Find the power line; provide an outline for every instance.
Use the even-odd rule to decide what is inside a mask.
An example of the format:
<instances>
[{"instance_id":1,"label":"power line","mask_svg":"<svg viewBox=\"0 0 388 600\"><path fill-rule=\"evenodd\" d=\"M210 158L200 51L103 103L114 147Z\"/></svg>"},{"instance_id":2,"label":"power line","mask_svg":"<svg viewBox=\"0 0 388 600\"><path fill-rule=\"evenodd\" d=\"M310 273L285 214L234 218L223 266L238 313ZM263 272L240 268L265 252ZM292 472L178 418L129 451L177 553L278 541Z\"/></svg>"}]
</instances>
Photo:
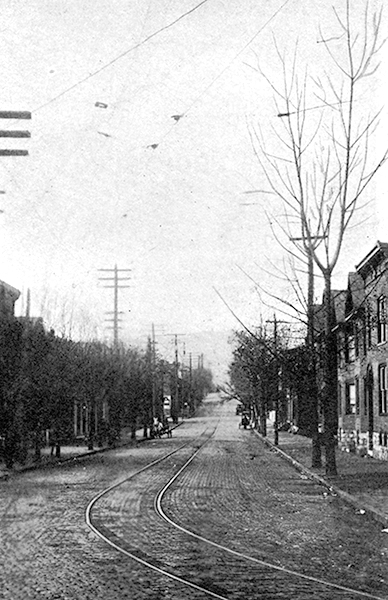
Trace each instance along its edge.
<instances>
[{"instance_id":1,"label":"power line","mask_svg":"<svg viewBox=\"0 0 388 600\"><path fill-rule=\"evenodd\" d=\"M98 69L94 71L70 86L46 102L33 109L34 113L41 110L62 97L74 89L97 75L114 64L122 58L137 49L162 32L172 27L181 20L195 11L205 4L209 0L203 0L199 4L181 15L175 20L149 35L144 39L103 65ZM275 11L250 39L234 56L227 64L200 93L193 101L185 111L178 115L171 115L175 122L161 139L162 140L171 132L175 124L181 120L203 96L229 68L238 57L243 53L278 14L279 14L291 0L285 0L281 6ZM151 144L148 146L156 149L159 145L159 144Z\"/></svg>"},{"instance_id":2,"label":"power line","mask_svg":"<svg viewBox=\"0 0 388 600\"><path fill-rule=\"evenodd\" d=\"M285 7L291 0L286 0L259 29L255 34L234 56L218 74L213 79L200 93L193 101L184 112L178 115L171 115L175 122L160 139L159 143L150 144L148 147L155 149L157 149L160 144L170 133L173 129L176 123L180 121L182 117L186 116L187 114L208 91L222 76L230 67L233 63L253 42L268 25Z\"/></svg>"},{"instance_id":3,"label":"power line","mask_svg":"<svg viewBox=\"0 0 388 600\"><path fill-rule=\"evenodd\" d=\"M286 0L259 29L255 34L237 53L227 64L220 72L204 90L194 100L190 106L188 110L191 110L192 106L197 103L197 102L214 84L229 68L233 63L254 41L260 34L269 24L285 7L291 0ZM188 111L185 112L186 115Z\"/></svg>"},{"instance_id":4,"label":"power line","mask_svg":"<svg viewBox=\"0 0 388 600\"><path fill-rule=\"evenodd\" d=\"M114 64L122 58L146 43L156 36L172 27L187 16L191 14L210 0L202 0L201 2L188 11L182 14L170 23L164 26L151 34L141 41L126 50L99 68L78 81L32 111L36 112L46 107L74 89L97 75Z\"/></svg>"}]
</instances>

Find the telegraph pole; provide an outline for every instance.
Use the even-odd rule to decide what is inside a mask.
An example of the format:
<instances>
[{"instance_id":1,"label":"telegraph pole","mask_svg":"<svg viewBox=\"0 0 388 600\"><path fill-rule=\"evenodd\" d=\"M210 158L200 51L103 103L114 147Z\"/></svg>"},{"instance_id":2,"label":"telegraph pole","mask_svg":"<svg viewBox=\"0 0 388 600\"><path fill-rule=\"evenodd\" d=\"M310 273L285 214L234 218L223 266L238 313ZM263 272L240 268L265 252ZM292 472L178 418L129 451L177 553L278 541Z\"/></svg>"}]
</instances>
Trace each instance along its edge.
<instances>
[{"instance_id":1,"label":"telegraph pole","mask_svg":"<svg viewBox=\"0 0 388 600\"><path fill-rule=\"evenodd\" d=\"M192 415L194 411L193 401L192 394L192 353L190 353L189 356L189 405L190 415Z\"/></svg>"},{"instance_id":2,"label":"telegraph pole","mask_svg":"<svg viewBox=\"0 0 388 600\"><path fill-rule=\"evenodd\" d=\"M278 323L289 323L288 321L284 321L276 319L276 314L274 314L273 320L267 320L266 323L273 323L274 327L274 348L275 358L276 380L275 405L274 435L274 443L276 447L279 442L279 414L280 396L282 389L281 379L282 371L282 367L278 357Z\"/></svg>"},{"instance_id":3,"label":"telegraph pole","mask_svg":"<svg viewBox=\"0 0 388 600\"><path fill-rule=\"evenodd\" d=\"M155 327L153 322L152 325L151 349L151 358L152 380L152 418L156 417L156 408L157 410L156 403L157 405L156 398L157 394L156 385L156 352L155 343L156 345L155 338Z\"/></svg>"},{"instance_id":4,"label":"telegraph pole","mask_svg":"<svg viewBox=\"0 0 388 600\"><path fill-rule=\"evenodd\" d=\"M122 311L118 311L118 290L124 288L131 287L128 285L119 285L122 281L126 281L131 278L127 276L121 276L120 273L127 273L131 271L131 269L118 269L116 264L113 269L98 269L98 271L113 273L113 275L109 277L100 277L99 280L102 281L107 281L112 283L112 285L105 285L102 287L109 288L113 288L114 292L114 308L113 312L109 311L108 310L107 314L113 314L113 319L107 319L108 322L113 322L113 340L114 348L117 349L118 347L118 339L119 321L122 321L119 318L119 314L122 314Z\"/></svg>"},{"instance_id":5,"label":"telegraph pole","mask_svg":"<svg viewBox=\"0 0 388 600\"><path fill-rule=\"evenodd\" d=\"M184 341L183 346L182 367L181 371L182 373L182 387L181 391L182 399L182 413L183 417L187 416L187 405L188 407L187 399L187 395L185 379L186 353L186 345Z\"/></svg>"},{"instance_id":6,"label":"telegraph pole","mask_svg":"<svg viewBox=\"0 0 388 600\"><path fill-rule=\"evenodd\" d=\"M179 372L178 349L178 336L182 336L187 335L182 333L174 333L165 335L169 335L174 336L174 371L175 389L174 400L171 407L171 416L174 423L178 423L179 409Z\"/></svg>"},{"instance_id":7,"label":"telegraph pole","mask_svg":"<svg viewBox=\"0 0 388 600\"><path fill-rule=\"evenodd\" d=\"M174 418L174 422L177 423L179 415L179 374L178 351L178 334L175 334L174 337L175 355L175 359L174 363L175 367L174 372L175 370L175 400L174 405L175 403Z\"/></svg>"}]
</instances>

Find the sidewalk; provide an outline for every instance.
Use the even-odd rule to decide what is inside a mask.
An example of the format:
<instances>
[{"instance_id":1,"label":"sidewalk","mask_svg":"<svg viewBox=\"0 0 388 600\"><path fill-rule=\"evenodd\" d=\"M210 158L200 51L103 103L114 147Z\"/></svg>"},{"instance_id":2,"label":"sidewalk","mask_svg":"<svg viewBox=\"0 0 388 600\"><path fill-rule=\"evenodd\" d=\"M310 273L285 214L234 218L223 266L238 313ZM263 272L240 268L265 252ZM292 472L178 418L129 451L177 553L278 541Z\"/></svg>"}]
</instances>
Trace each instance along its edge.
<instances>
[{"instance_id":1,"label":"sidewalk","mask_svg":"<svg viewBox=\"0 0 388 600\"><path fill-rule=\"evenodd\" d=\"M301 435L284 432L279 432L279 444L276 448L273 443L274 437L270 427L270 434L265 438L257 433L263 441L274 450L279 452L297 468L310 477L317 479L325 486L348 502L354 505L360 514L368 514L388 528L388 461L383 461L338 450L336 455L338 476L329 478L325 473L324 447L322 451L322 459L323 467L318 469L311 469L312 440Z\"/></svg>"},{"instance_id":2,"label":"sidewalk","mask_svg":"<svg viewBox=\"0 0 388 600\"><path fill-rule=\"evenodd\" d=\"M279 432L279 444L276 448L273 442L274 438L272 428L268 427L269 435L265 438L255 431L267 446L280 453L298 469L308 476L316 479L332 491L354 506L362 514L368 514L388 528L388 462L337 450L337 477L326 477L325 472L325 467L318 469L311 469L311 439L300 435L286 432ZM17 463L10 473L16 473L30 469L41 468L47 466L54 466L72 459L110 450L110 446L101 448L96 446L94 450L88 450L86 446L61 446L61 459L50 456L50 448L43 448L41 460L37 462L32 459L22 466ZM141 443L144 439L142 429L136 431L136 440L131 440L129 430L123 430L121 439L118 446ZM10 474L0 461L0 480ZM322 461L324 466L324 448L322 454Z\"/></svg>"},{"instance_id":3,"label":"sidewalk","mask_svg":"<svg viewBox=\"0 0 388 600\"><path fill-rule=\"evenodd\" d=\"M61 446L61 457L57 458L51 455L51 451L50 447L44 447L41 451L41 459L37 461L32 453L28 458L25 464L16 463L11 470L7 469L0 459L0 479L6 479L12 474L20 473L24 471L59 465L70 460L100 453L108 450L112 450L112 446L105 445L101 447L96 444L93 450L89 450L86 443L83 445L65 445ZM116 444L116 448L129 445L135 445L151 438L143 438L143 428L137 430L135 439L131 439L131 432L129 428L122 428L120 441ZM183 421L171 427L172 430L181 425Z\"/></svg>"}]
</instances>

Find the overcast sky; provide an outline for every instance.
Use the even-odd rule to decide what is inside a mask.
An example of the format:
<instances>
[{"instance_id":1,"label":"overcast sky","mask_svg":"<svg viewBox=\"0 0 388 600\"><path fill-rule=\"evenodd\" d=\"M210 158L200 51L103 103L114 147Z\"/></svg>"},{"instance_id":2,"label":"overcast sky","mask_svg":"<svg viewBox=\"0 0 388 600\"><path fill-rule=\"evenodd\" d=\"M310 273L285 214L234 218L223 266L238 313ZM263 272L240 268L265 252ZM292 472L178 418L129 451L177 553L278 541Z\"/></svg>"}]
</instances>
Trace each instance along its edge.
<instances>
[{"instance_id":1,"label":"overcast sky","mask_svg":"<svg viewBox=\"0 0 388 600\"><path fill-rule=\"evenodd\" d=\"M17 127L31 130L31 140L3 140L3 147L29 147L29 157L1 158L1 217L1 278L24 292L31 287L33 313L51 317L67 328L72 314L73 330L89 335L91 330L103 333L104 311L113 310L113 290L102 288L100 268L131 269L129 287L120 292L119 301L123 319L122 340L148 333L154 321L157 333L217 331L240 327L216 292L215 288L249 327L269 310L262 306L253 282L241 271L286 295L288 286L268 275L270 261L280 264L282 252L273 239L264 211L271 201L263 194L245 194L249 190L264 189L266 185L250 141L247 123L266 124L275 119L271 90L256 69L258 63L274 79L280 74L273 43L291 53L298 38L302 63L307 58L314 73L328 61L322 45L317 44L320 24L328 36L338 32L327 0L206 0L200 4L195 0L25 0L3 0L0 38L1 108L32 111L32 121L2 123L3 128ZM338 286L346 286L346 275L379 238L388 242L384 180L388 174L385 166L365 198L373 202L367 223L350 233L336 281ZM382 81L388 64L384 58L379 76L361 102L381 106L385 100ZM388 137L385 117L376 138L381 146ZM342 0L333 1L338 8L345 4ZM17 308L23 310L23 298Z\"/></svg>"}]
</instances>

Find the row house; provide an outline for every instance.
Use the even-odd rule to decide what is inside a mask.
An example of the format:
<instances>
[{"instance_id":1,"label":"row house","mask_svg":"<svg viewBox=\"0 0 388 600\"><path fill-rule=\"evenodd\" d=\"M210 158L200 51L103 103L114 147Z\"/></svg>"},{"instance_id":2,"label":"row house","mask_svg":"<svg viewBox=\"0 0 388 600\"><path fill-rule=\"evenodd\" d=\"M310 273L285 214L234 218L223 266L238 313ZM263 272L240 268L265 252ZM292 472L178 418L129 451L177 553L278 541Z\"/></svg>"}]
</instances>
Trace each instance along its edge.
<instances>
[{"instance_id":1,"label":"row house","mask_svg":"<svg viewBox=\"0 0 388 600\"><path fill-rule=\"evenodd\" d=\"M314 304L313 309L314 344L314 365L309 361L308 350L305 344L287 350L286 354L288 367L284 370L285 380L283 385L287 403L287 420L298 429L299 433L309 436L313 435L315 416L313 412L317 409L319 431L323 429L324 418L323 413L323 397L324 381L323 377L324 367L325 341L325 312L326 298L323 294L322 304ZM345 317L345 310L347 294L346 290L331 290L331 322L335 324L343 321ZM311 398L317 396L317 405L316 409L312 404ZM336 346L331 349L335 357L338 353Z\"/></svg>"},{"instance_id":2,"label":"row house","mask_svg":"<svg viewBox=\"0 0 388 600\"><path fill-rule=\"evenodd\" d=\"M338 368L338 407L339 423L338 439L340 448L381 459L388 460L388 329L387 316L388 294L388 243L377 242L375 246L356 267L356 272L349 273L344 312L336 321Z\"/></svg>"}]
</instances>

